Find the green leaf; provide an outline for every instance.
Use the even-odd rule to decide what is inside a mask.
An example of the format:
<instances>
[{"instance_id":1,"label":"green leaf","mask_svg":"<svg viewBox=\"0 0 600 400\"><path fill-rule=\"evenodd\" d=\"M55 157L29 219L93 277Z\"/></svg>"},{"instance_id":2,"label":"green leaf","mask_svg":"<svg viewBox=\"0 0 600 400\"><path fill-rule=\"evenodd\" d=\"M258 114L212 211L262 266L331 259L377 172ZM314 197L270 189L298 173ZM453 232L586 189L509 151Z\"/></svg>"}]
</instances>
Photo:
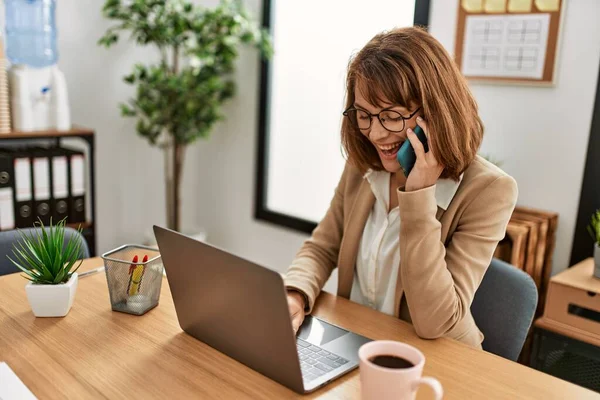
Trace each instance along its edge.
<instances>
[{"instance_id":1,"label":"green leaf","mask_svg":"<svg viewBox=\"0 0 600 400\"><path fill-rule=\"evenodd\" d=\"M12 249L13 257L8 256L9 260L25 274L25 278L39 284L56 284L66 282L74 271L78 269L82 261L80 259L77 268L73 269L81 253L82 239L80 235L70 237L65 245L66 218L55 224L51 221L50 226L46 228L41 221L35 224L36 229L29 233L19 230L20 239L15 242ZM81 233L81 226L77 231Z\"/></svg>"},{"instance_id":2,"label":"green leaf","mask_svg":"<svg viewBox=\"0 0 600 400\"><path fill-rule=\"evenodd\" d=\"M132 117L136 116L136 113L134 109L130 107L126 104L121 103L119 106L120 107L121 115L127 117Z\"/></svg>"},{"instance_id":3,"label":"green leaf","mask_svg":"<svg viewBox=\"0 0 600 400\"><path fill-rule=\"evenodd\" d=\"M215 124L225 117L221 109L227 100L235 96L235 83L232 78L239 49L243 46L252 46L258 49L263 57L270 57L272 53L272 42L268 33L260 28L259 24L249 17L241 1L223 0L215 8L206 9L188 0L133 0L129 1L105 0L102 14L113 24L99 41L99 45L109 47L117 41L120 34L126 34L132 42L143 46L150 45L155 47L160 57L157 63L136 64L130 73L123 78L125 82L136 87L135 95L118 105L122 116L137 118L136 131L152 145L161 145L164 132L172 142L187 146L198 139L208 137ZM178 63L177 67L173 64L176 58Z\"/></svg>"},{"instance_id":4,"label":"green leaf","mask_svg":"<svg viewBox=\"0 0 600 400\"><path fill-rule=\"evenodd\" d=\"M130 75L126 75L123 79L123 81L129 84L133 84L136 80L136 76L133 74L128 74Z\"/></svg>"},{"instance_id":5,"label":"green leaf","mask_svg":"<svg viewBox=\"0 0 600 400\"><path fill-rule=\"evenodd\" d=\"M599 245L600 245L600 209L598 209L592 214L591 218L590 223L587 227L587 229L590 235L595 242Z\"/></svg>"}]
</instances>

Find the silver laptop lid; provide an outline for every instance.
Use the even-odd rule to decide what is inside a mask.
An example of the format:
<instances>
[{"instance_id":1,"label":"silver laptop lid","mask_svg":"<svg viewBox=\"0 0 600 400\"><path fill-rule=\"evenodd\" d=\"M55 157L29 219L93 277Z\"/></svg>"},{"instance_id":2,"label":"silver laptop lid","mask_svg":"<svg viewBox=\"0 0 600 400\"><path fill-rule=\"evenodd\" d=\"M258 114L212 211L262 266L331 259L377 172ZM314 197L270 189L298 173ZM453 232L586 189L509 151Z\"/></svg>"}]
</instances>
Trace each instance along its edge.
<instances>
[{"instance_id":1,"label":"silver laptop lid","mask_svg":"<svg viewBox=\"0 0 600 400\"><path fill-rule=\"evenodd\" d=\"M282 277L278 273L168 229L154 226L154 231L163 261L180 326L185 332L238 361L297 392L303 392L303 385L293 329L291 324Z\"/></svg>"}]
</instances>

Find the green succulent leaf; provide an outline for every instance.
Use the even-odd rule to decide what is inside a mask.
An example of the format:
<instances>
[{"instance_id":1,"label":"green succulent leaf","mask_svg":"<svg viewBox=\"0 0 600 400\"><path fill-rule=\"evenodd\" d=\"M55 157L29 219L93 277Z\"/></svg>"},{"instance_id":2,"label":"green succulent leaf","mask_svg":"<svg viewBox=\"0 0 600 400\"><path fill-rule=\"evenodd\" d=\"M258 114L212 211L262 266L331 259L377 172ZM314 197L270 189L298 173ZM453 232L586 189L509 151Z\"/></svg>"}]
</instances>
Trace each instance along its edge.
<instances>
[{"instance_id":1,"label":"green succulent leaf","mask_svg":"<svg viewBox=\"0 0 600 400\"><path fill-rule=\"evenodd\" d=\"M15 266L25 274L24 278L38 284L58 284L67 282L81 264L80 256L83 244L81 235L72 235L65 244L65 238L66 218L53 225L51 221L49 228L40 221L34 226L38 228L29 232L19 230L20 238L13 246L12 256L6 256ZM77 230L81 234L81 227Z\"/></svg>"},{"instance_id":2,"label":"green succulent leaf","mask_svg":"<svg viewBox=\"0 0 600 400\"><path fill-rule=\"evenodd\" d=\"M600 246L600 209L598 209L592 214L591 218L590 223L587 228L588 231L590 235L597 245Z\"/></svg>"}]
</instances>

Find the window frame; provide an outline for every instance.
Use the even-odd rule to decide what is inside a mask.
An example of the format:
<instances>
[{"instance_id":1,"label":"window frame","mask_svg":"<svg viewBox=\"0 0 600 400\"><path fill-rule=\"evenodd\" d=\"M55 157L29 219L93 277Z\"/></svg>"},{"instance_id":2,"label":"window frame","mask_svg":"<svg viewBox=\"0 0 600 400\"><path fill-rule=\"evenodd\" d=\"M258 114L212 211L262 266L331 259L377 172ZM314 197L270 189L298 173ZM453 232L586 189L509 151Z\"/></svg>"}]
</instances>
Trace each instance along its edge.
<instances>
[{"instance_id":1,"label":"window frame","mask_svg":"<svg viewBox=\"0 0 600 400\"><path fill-rule=\"evenodd\" d=\"M256 220L264 221L304 233L312 233L318 222L308 220L291 215L278 212L271 210L267 207L268 173L269 134L270 102L271 74L270 76L271 64L269 60L262 59L260 70L260 83L258 113L258 131L255 176L254 216ZM430 0L415 0L414 25L422 26L427 28L429 22ZM271 9L276 0L263 0L262 27L271 33Z\"/></svg>"}]
</instances>

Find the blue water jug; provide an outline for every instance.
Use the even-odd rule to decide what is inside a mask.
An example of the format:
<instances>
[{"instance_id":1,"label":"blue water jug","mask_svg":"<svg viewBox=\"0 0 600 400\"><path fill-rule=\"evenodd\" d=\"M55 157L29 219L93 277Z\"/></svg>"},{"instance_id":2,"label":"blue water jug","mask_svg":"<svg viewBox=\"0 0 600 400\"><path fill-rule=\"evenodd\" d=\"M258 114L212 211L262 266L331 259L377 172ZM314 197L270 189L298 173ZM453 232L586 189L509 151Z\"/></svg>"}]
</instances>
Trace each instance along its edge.
<instances>
[{"instance_id":1,"label":"blue water jug","mask_svg":"<svg viewBox=\"0 0 600 400\"><path fill-rule=\"evenodd\" d=\"M7 57L12 64L25 64L32 67L46 67L56 64L58 59L56 36L55 9L55 0L5 0L6 38L6 51Z\"/></svg>"}]
</instances>

